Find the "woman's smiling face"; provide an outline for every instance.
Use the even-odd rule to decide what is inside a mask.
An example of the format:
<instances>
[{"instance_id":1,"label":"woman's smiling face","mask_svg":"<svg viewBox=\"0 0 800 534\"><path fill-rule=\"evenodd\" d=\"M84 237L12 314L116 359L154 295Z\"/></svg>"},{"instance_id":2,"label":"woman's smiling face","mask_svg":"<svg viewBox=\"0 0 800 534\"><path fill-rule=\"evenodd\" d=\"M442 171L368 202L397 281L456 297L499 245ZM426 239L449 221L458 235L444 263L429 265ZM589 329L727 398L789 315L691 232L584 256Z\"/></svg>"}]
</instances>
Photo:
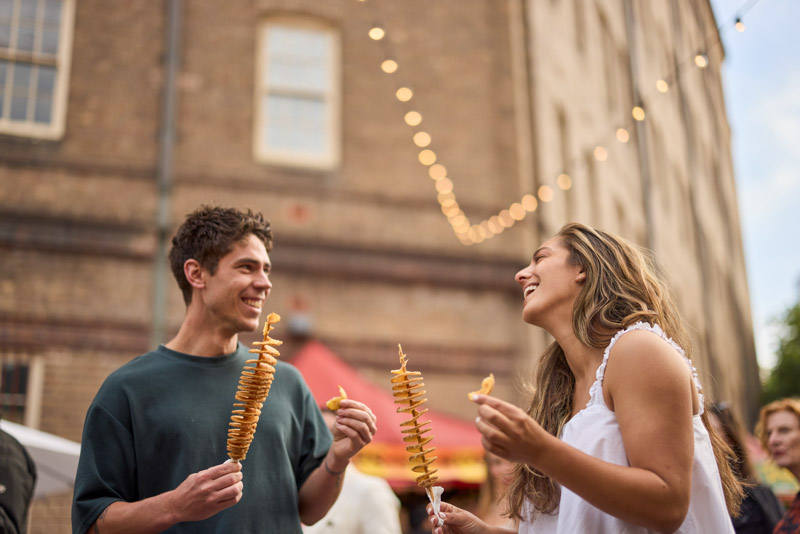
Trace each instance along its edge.
<instances>
[{"instance_id":1,"label":"woman's smiling face","mask_svg":"<svg viewBox=\"0 0 800 534\"><path fill-rule=\"evenodd\" d=\"M530 265L518 272L515 278L523 289L523 319L528 323L544 327L549 317L555 318L557 313L563 319L563 313L568 313L571 318L574 302L581 289L581 283L585 276L580 266L570 263L570 252L560 237L554 237L545 242L534 254Z\"/></svg>"}]
</instances>

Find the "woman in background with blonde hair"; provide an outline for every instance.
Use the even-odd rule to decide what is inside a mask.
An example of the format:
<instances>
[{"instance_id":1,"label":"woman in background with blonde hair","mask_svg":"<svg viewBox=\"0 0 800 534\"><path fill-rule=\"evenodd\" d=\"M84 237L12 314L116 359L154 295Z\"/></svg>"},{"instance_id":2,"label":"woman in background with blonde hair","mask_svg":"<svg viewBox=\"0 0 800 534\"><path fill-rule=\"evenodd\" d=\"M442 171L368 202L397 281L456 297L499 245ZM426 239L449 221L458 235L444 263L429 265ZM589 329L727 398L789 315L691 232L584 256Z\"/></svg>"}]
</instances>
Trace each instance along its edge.
<instances>
[{"instance_id":1,"label":"woman in background with blonde hair","mask_svg":"<svg viewBox=\"0 0 800 534\"><path fill-rule=\"evenodd\" d=\"M800 482L800 400L791 398L785 398L768 404L761 409L759 420L756 426L756 435L777 465L790 471L795 478ZM798 492L786 513L776 527L773 534L800 534L800 492Z\"/></svg>"},{"instance_id":2,"label":"woman in background with blonde hair","mask_svg":"<svg viewBox=\"0 0 800 534\"><path fill-rule=\"evenodd\" d=\"M729 512L736 514L743 493L728 464L730 450L708 425L701 387L688 356L689 344L684 326L666 289L644 251L619 237L578 224L568 224L534 253L532 263L515 275L523 296L522 320L545 330L555 339L538 362L532 404L527 412L496 398L478 395L473 400L479 405L477 424L485 449L518 464L508 498L512 515L520 520L520 533L610 533L641 534L655 532L705 533L733 533ZM474 515L445 503L442 507L444 525L433 532L450 534L508 532L512 530L488 526Z\"/></svg>"}]
</instances>

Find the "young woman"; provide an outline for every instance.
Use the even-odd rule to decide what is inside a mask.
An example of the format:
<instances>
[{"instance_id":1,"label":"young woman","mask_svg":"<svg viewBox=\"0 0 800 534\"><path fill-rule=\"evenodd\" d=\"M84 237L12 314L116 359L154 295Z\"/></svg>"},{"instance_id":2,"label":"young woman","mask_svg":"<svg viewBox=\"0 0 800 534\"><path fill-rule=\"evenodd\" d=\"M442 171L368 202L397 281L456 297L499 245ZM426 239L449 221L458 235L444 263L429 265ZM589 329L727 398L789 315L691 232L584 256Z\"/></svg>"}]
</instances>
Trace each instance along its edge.
<instances>
[{"instance_id":1,"label":"young woman","mask_svg":"<svg viewBox=\"0 0 800 534\"><path fill-rule=\"evenodd\" d=\"M518 464L509 494L510 514L520 520L519 533L615 533L635 534L655 532L705 533L733 533L729 512L737 510L743 493L728 464L730 451L708 426L700 384L687 355L688 340L674 304L644 251L620 238L579 224L569 224L537 250L530 265L515 276L523 291L523 320L544 329L555 339L538 363L532 402L528 412L493 397L475 396L478 407L477 427L486 450ZM446 503L442 505L444 524L433 531L438 534L497 533L512 531L487 525L475 516Z\"/></svg>"}]
</instances>

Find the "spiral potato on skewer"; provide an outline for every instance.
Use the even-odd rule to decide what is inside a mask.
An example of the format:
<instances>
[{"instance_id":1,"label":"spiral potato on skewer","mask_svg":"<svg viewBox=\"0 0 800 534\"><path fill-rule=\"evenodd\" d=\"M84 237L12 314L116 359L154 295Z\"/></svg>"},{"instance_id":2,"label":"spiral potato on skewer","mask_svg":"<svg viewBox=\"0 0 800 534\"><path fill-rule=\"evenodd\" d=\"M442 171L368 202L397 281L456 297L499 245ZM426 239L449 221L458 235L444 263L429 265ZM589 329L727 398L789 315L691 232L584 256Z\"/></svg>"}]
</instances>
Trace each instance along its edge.
<instances>
[{"instance_id":1,"label":"spiral potato on skewer","mask_svg":"<svg viewBox=\"0 0 800 534\"><path fill-rule=\"evenodd\" d=\"M267 397L274 377L275 367L279 353L274 347L281 345L282 341L276 340L269 337L269 332L273 329L272 325L280 320L280 315L271 312L267 317L263 330L263 341L252 342L255 347L248 352L259 354L258 359L247 360L241 374L230 421L228 432L227 446L228 456L235 462L244 460L254 435L263 404Z\"/></svg>"},{"instance_id":2,"label":"spiral potato on skewer","mask_svg":"<svg viewBox=\"0 0 800 534\"><path fill-rule=\"evenodd\" d=\"M427 392L420 388L424 386L422 374L417 371L410 371L406 370L407 356L402 352L402 347L398 344L401 368L390 372L394 375L391 380L394 402L402 406L396 409L398 413L407 413L411 418L401 423L401 431L404 435L403 441L411 444L406 447L407 452L411 453L409 460L412 464L412 471L419 474L416 478L417 484L428 492L432 498L432 488L438 479L435 474L438 470L432 467L432 463L438 458L430 455L437 449L433 447L426 448L432 439L432 435L425 436L431 429L429 420L420 423L419 418L429 410L420 406L428 400L422 397Z\"/></svg>"}]
</instances>

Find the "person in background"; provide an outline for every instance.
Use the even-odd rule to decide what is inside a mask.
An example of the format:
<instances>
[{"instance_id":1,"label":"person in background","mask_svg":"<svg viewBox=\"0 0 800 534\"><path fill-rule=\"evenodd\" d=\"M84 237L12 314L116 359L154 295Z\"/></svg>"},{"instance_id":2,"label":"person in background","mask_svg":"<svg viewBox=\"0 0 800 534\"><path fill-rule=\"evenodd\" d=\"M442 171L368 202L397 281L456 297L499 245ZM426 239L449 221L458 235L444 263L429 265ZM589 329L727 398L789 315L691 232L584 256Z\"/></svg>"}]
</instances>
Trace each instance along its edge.
<instances>
[{"instance_id":1,"label":"person in background","mask_svg":"<svg viewBox=\"0 0 800 534\"><path fill-rule=\"evenodd\" d=\"M27 450L13 436L0 429L0 532L4 534L25 534L27 530L27 520L37 478L37 473L35 465Z\"/></svg>"},{"instance_id":2,"label":"person in background","mask_svg":"<svg viewBox=\"0 0 800 534\"><path fill-rule=\"evenodd\" d=\"M260 325L261 311L271 291L272 228L260 213L204 205L186 217L172 241L170 264L187 308L177 334L165 344L125 364L107 378L87 411L74 493L72 519L74 534L157 533L220 534L266 532L301 534L301 521L311 525L323 517L338 496L349 460L370 440L376 431L375 416L367 406L350 398L342 401L332 437L300 372L289 364L278 360L268 397L262 407L257 430L244 462L226 462L227 436L235 395L243 368L252 357L247 347L239 343L238 333L255 331Z\"/></svg>"},{"instance_id":3,"label":"person in background","mask_svg":"<svg viewBox=\"0 0 800 534\"><path fill-rule=\"evenodd\" d=\"M347 473L340 493L336 501L326 515L315 524L303 528L304 534L401 534L400 515L400 501L386 481L382 478L362 473L352 463L347 466ZM338 415L324 407L322 413L328 427L333 429Z\"/></svg>"},{"instance_id":4,"label":"person in background","mask_svg":"<svg viewBox=\"0 0 800 534\"><path fill-rule=\"evenodd\" d=\"M507 495L512 516L519 519L521 534L648 534L654 532L733 534L729 513L735 516L742 498L742 486L730 470L730 449L709 425L701 385L689 357L689 336L669 291L647 251L615 235L572 222L536 250L530 265L516 274L521 289L523 321L547 331L554 340L538 361L528 411L494 397L475 394L472 399L478 406L476 425L487 450L517 464L515 479ZM444 526L433 529L436 534L468 534L514 532L508 528L487 526L481 519L448 503L442 503Z\"/></svg>"},{"instance_id":5,"label":"person in background","mask_svg":"<svg viewBox=\"0 0 800 534\"><path fill-rule=\"evenodd\" d=\"M508 506L506 494L514 478L514 464L501 457L486 451L485 456L485 462L487 470L487 476L486 480L479 489L478 499L475 514L489 526L503 526L511 528L516 527L516 522L508 516Z\"/></svg>"},{"instance_id":6,"label":"person in background","mask_svg":"<svg viewBox=\"0 0 800 534\"><path fill-rule=\"evenodd\" d=\"M739 534L771 534L784 512L783 506L769 487L759 482L757 478L745 446L743 426L736 415L730 408L727 402L711 404L709 420L730 447L734 454L734 458L731 466L735 475L745 483L744 487L745 493L738 516L732 518L735 532Z\"/></svg>"},{"instance_id":7,"label":"person in background","mask_svg":"<svg viewBox=\"0 0 800 534\"><path fill-rule=\"evenodd\" d=\"M794 477L800 481L800 400L791 398L784 398L762 407L756 429L756 435L777 465L790 471ZM800 534L800 492L798 492L787 511L774 530L774 534Z\"/></svg>"}]
</instances>

